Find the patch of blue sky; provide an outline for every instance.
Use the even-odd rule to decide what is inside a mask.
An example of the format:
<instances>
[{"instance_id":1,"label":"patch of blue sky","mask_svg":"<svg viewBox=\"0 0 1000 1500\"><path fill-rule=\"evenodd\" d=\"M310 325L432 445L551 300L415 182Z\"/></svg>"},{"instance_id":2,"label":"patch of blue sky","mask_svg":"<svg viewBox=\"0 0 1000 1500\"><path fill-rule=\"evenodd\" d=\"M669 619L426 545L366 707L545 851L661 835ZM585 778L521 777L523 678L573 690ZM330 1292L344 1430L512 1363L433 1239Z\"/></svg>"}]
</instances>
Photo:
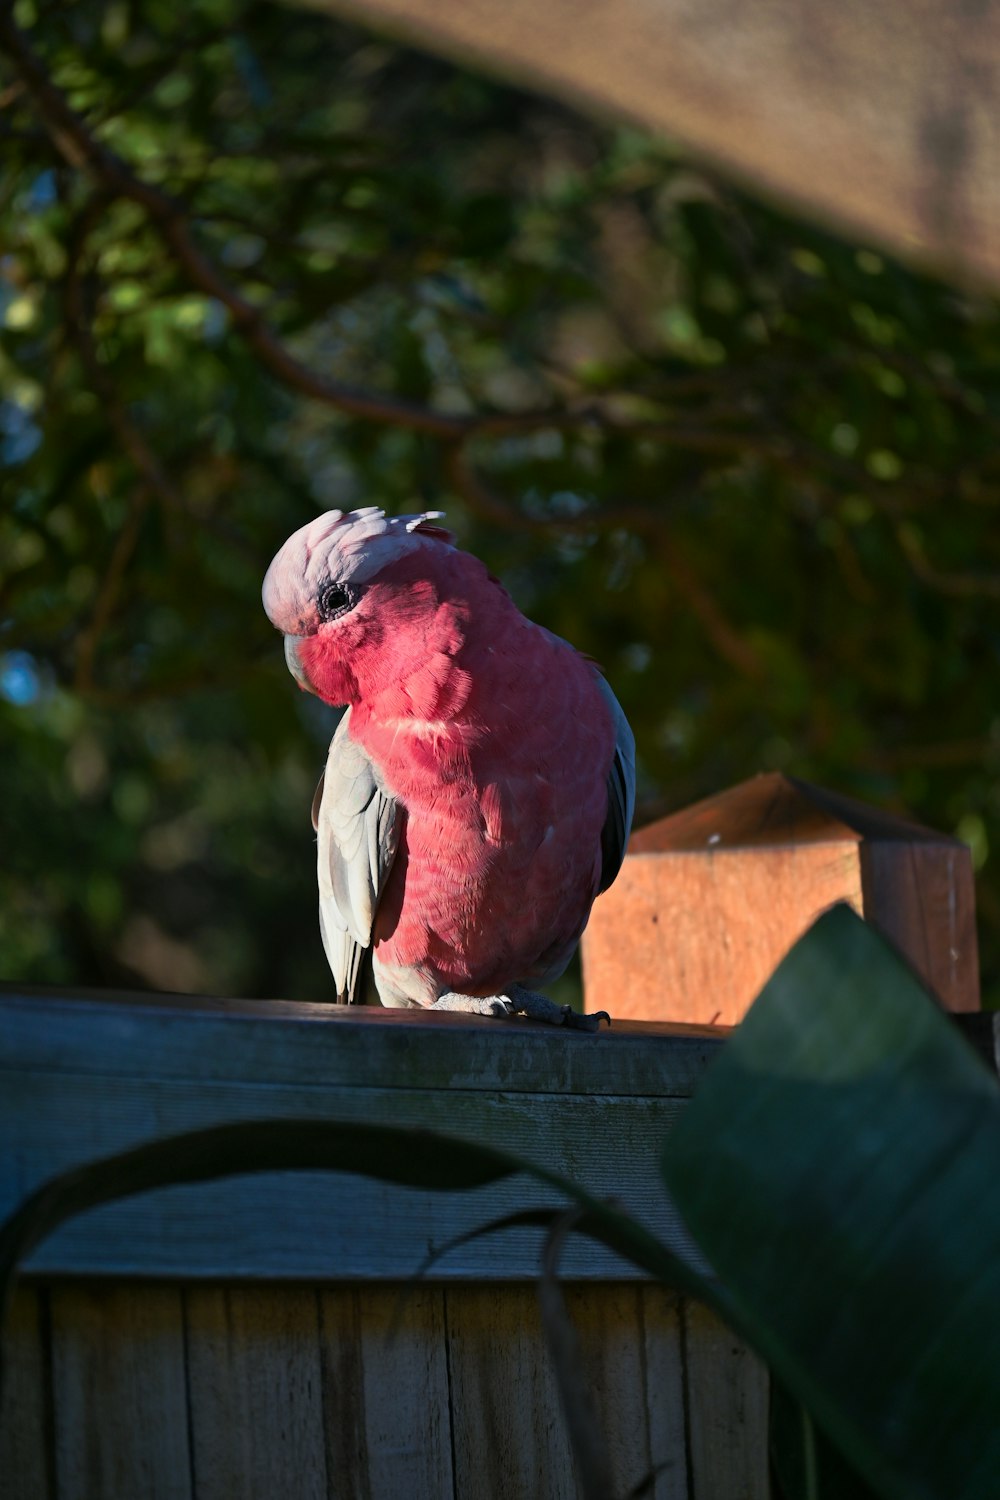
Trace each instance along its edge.
<instances>
[{"instance_id":1,"label":"patch of blue sky","mask_svg":"<svg viewBox=\"0 0 1000 1500\"><path fill-rule=\"evenodd\" d=\"M0 401L0 464L7 467L14 467L27 461L36 451L42 440L42 432L29 411L14 401Z\"/></svg>"},{"instance_id":2,"label":"patch of blue sky","mask_svg":"<svg viewBox=\"0 0 1000 1500\"><path fill-rule=\"evenodd\" d=\"M30 210L39 211L51 206L57 199L57 185L55 171L48 169L41 172L34 178L25 195L25 206Z\"/></svg>"},{"instance_id":3,"label":"patch of blue sky","mask_svg":"<svg viewBox=\"0 0 1000 1500\"><path fill-rule=\"evenodd\" d=\"M42 694L42 680L33 657L27 652L16 650L0 655L0 697L15 707L27 707L36 702Z\"/></svg>"}]
</instances>

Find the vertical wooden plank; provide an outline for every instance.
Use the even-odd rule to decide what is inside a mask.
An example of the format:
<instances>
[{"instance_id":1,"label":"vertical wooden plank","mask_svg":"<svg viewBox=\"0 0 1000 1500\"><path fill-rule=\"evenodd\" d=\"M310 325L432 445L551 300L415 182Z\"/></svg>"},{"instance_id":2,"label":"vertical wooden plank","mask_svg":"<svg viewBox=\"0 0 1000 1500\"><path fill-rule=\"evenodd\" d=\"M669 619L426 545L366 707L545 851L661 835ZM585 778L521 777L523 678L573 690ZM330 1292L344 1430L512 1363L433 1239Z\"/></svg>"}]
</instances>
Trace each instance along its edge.
<instances>
[{"instance_id":1,"label":"vertical wooden plank","mask_svg":"<svg viewBox=\"0 0 1000 1500\"><path fill-rule=\"evenodd\" d=\"M687 1446L686 1399L684 1385L682 1303L676 1294L656 1285L639 1286L645 1368L646 1408L651 1463L658 1475L653 1493L654 1500L688 1500L690 1479L688 1471Z\"/></svg>"},{"instance_id":2,"label":"vertical wooden plank","mask_svg":"<svg viewBox=\"0 0 1000 1500\"><path fill-rule=\"evenodd\" d=\"M687 1482L685 1458L684 1406L677 1313L668 1293L631 1284L607 1284L564 1287L565 1304L578 1334L583 1373L610 1456L616 1496L626 1495L655 1472L656 1480L647 1492L657 1500L687 1500Z\"/></svg>"},{"instance_id":3,"label":"vertical wooden plank","mask_svg":"<svg viewBox=\"0 0 1000 1500\"><path fill-rule=\"evenodd\" d=\"M4 1351L4 1390L0 1413L0 1492L5 1500L51 1500L53 1455L46 1452L46 1333L43 1316L45 1291L21 1285L15 1293L8 1318Z\"/></svg>"},{"instance_id":4,"label":"vertical wooden plank","mask_svg":"<svg viewBox=\"0 0 1000 1500\"><path fill-rule=\"evenodd\" d=\"M535 1291L532 1286L502 1285L449 1287L445 1292L454 1444L456 1496L488 1500L574 1500L577 1489L558 1396L542 1337Z\"/></svg>"},{"instance_id":5,"label":"vertical wooden plank","mask_svg":"<svg viewBox=\"0 0 1000 1500\"><path fill-rule=\"evenodd\" d=\"M647 1415L640 1318L639 1287L611 1283L592 1286L564 1286L563 1293L566 1311L575 1328L580 1349L582 1373L597 1424L603 1436L610 1458L616 1496L625 1494L652 1471Z\"/></svg>"},{"instance_id":6,"label":"vertical wooden plank","mask_svg":"<svg viewBox=\"0 0 1000 1500\"><path fill-rule=\"evenodd\" d=\"M374 1500L369 1475L371 1461L366 1414L364 1335L368 1289L362 1291L349 1286L320 1290L318 1305L320 1348L322 1405L326 1462L331 1500L340 1500L341 1496L359 1500ZM391 1399L391 1374L389 1391L382 1393L384 1401Z\"/></svg>"},{"instance_id":7,"label":"vertical wooden plank","mask_svg":"<svg viewBox=\"0 0 1000 1500\"><path fill-rule=\"evenodd\" d=\"M148 1500L192 1500L184 1366L183 1320L180 1294L174 1287L118 1286L57 1286L51 1292L51 1323L58 1500L118 1500L131 1495Z\"/></svg>"},{"instance_id":8,"label":"vertical wooden plank","mask_svg":"<svg viewBox=\"0 0 1000 1500\"><path fill-rule=\"evenodd\" d=\"M941 844L867 841L860 848L865 917L888 937L950 1012L972 1012L981 1009L973 868L968 849L955 841L942 839Z\"/></svg>"},{"instance_id":9,"label":"vertical wooden plank","mask_svg":"<svg viewBox=\"0 0 1000 1500\"><path fill-rule=\"evenodd\" d=\"M197 1287L184 1292L195 1500L269 1500L292 1495L297 1500L326 1500L328 1490L324 1444L317 1294L313 1289Z\"/></svg>"},{"instance_id":10,"label":"vertical wooden plank","mask_svg":"<svg viewBox=\"0 0 1000 1500\"><path fill-rule=\"evenodd\" d=\"M768 1375L762 1363L715 1315L699 1303L687 1302L684 1306L685 1358L688 1411L692 1500L768 1500Z\"/></svg>"},{"instance_id":11,"label":"vertical wooden plank","mask_svg":"<svg viewBox=\"0 0 1000 1500\"><path fill-rule=\"evenodd\" d=\"M457 1496L471 1494L500 1497L577 1496L579 1492L558 1394L541 1331L534 1287L504 1286L448 1288L447 1300ZM677 1298L661 1288L612 1283L565 1287L566 1307L578 1334L583 1372L610 1455L616 1494L625 1495L654 1472L657 1477L648 1493L656 1500L689 1500L681 1325ZM719 1491L719 1500L731 1494L756 1500L756 1489Z\"/></svg>"},{"instance_id":12,"label":"vertical wooden plank","mask_svg":"<svg viewBox=\"0 0 1000 1500\"><path fill-rule=\"evenodd\" d=\"M448 1500L454 1494L443 1289L430 1287L415 1289L367 1286L334 1288L320 1292L321 1339L327 1463L331 1495L349 1500Z\"/></svg>"}]
</instances>

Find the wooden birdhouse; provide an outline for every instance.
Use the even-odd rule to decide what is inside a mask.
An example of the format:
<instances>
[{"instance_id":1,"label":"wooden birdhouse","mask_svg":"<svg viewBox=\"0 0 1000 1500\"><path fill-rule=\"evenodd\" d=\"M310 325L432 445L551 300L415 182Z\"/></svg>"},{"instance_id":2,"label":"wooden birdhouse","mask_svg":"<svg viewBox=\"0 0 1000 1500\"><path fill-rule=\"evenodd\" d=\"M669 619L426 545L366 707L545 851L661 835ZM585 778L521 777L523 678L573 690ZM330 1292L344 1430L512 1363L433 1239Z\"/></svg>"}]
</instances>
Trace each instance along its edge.
<instances>
[{"instance_id":1,"label":"wooden birdhouse","mask_svg":"<svg viewBox=\"0 0 1000 1500\"><path fill-rule=\"evenodd\" d=\"M619 1018L729 1025L738 1022L786 952L825 908L845 900L894 943L948 1011L980 1009L973 875L970 852L962 842L783 774L768 772L636 831L617 881L596 903L582 944L586 1008L606 1008Z\"/></svg>"}]
</instances>

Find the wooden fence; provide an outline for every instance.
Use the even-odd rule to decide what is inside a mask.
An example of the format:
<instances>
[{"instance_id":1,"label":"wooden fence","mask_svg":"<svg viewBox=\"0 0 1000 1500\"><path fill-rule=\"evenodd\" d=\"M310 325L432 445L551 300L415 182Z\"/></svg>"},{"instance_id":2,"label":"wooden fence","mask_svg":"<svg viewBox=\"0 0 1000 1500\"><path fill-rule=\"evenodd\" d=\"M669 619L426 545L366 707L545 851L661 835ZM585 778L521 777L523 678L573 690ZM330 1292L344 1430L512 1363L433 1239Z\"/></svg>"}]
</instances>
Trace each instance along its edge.
<instances>
[{"instance_id":1,"label":"wooden fence","mask_svg":"<svg viewBox=\"0 0 1000 1500\"><path fill-rule=\"evenodd\" d=\"M579 1490L535 1302L539 1231L509 1230L458 1247L415 1286L411 1279L430 1249L498 1216L559 1198L524 1175L465 1193L431 1193L344 1174L251 1174L212 1184L159 1190L78 1216L36 1249L15 1300L0 1421L0 1500L312 1500L520 1500L577 1496ZM693 1251L659 1180L657 1159L674 1122L724 1041L725 1028L628 1020L593 1036L520 1023L288 1004L0 989L0 1219L52 1174L116 1151L209 1124L277 1117L427 1128L508 1149L625 1206L669 1244ZM955 1010L977 1004L971 873L963 846L905 825L876 822L797 783L777 788L764 780L666 823L627 863L621 888L644 892L622 910L613 890L595 916L589 941L590 1008L710 1006L750 964L773 966L821 905L841 895L886 929ZM582 1239L571 1241L562 1264L585 1375L610 1447L619 1497L653 1473L653 1500L765 1500L767 1377L757 1359L704 1309L649 1283L610 1253ZM667 949L654 919L700 890L697 931L675 920ZM995 1019L973 1014L955 1018L995 1063L999 1041ZM641 966L671 979L658 993ZM738 888L739 920L725 903Z\"/></svg>"},{"instance_id":2,"label":"wooden fence","mask_svg":"<svg viewBox=\"0 0 1000 1500\"><path fill-rule=\"evenodd\" d=\"M557 1497L577 1494L573 1465L536 1312L537 1231L509 1231L458 1249L415 1289L405 1285L432 1245L511 1209L556 1198L524 1177L467 1193L433 1194L339 1174L260 1175L155 1192L78 1217L38 1248L16 1301L5 1406L0 1418L0 1492L5 1500L214 1500L220 1497ZM625 1023L595 1038L530 1025L301 1006L122 997L30 995L9 989L0 998L0 1214L7 1215L33 1186L65 1167L199 1125L268 1115L420 1125L508 1147L623 1202L672 1244L684 1235L658 1181L656 1158L664 1138L722 1040L705 1030ZM756 1359L704 1310L645 1283L611 1254L580 1240L565 1255L569 1307L580 1333L585 1366L614 1459L621 1495L654 1468L658 1500L765 1496L766 1378Z\"/></svg>"}]
</instances>

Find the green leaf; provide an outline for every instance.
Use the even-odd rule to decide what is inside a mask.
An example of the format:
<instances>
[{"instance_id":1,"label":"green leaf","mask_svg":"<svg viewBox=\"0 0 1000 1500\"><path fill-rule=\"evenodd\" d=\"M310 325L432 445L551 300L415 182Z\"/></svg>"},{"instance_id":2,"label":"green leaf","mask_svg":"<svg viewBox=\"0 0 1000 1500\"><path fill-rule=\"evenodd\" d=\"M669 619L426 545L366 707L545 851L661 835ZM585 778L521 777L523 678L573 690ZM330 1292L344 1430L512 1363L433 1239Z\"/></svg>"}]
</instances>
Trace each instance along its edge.
<instances>
[{"instance_id":1,"label":"green leaf","mask_svg":"<svg viewBox=\"0 0 1000 1500\"><path fill-rule=\"evenodd\" d=\"M988 1500L996 1495L1000 1461L1000 1198L1000 1090L892 949L845 906L823 916L778 968L678 1123L663 1158L664 1177L699 1244L726 1285L736 1323L877 1494L909 1500ZM820 1497L845 1492L819 1475Z\"/></svg>"},{"instance_id":2,"label":"green leaf","mask_svg":"<svg viewBox=\"0 0 1000 1500\"><path fill-rule=\"evenodd\" d=\"M772 1375L770 1394L770 1451L772 1471L772 1500L858 1500L876 1500L876 1492L848 1465L846 1460L801 1404L786 1390L778 1379Z\"/></svg>"}]
</instances>

